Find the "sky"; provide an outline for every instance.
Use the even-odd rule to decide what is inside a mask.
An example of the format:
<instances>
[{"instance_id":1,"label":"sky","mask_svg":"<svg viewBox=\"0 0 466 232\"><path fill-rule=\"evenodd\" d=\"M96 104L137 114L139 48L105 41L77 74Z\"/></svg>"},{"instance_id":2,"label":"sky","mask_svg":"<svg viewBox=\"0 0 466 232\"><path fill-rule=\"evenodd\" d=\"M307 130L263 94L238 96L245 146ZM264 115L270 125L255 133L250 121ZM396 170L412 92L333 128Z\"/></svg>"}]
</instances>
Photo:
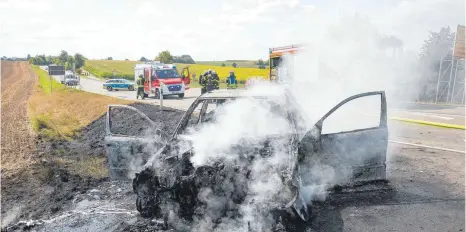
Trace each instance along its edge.
<instances>
[{"instance_id":1,"label":"sky","mask_svg":"<svg viewBox=\"0 0 466 232\"><path fill-rule=\"evenodd\" d=\"M465 25L465 0L355 0L351 1L337 0L230 0L226 1L214 0L131 0L0 0L0 56L9 56L24 57L28 54L58 55L62 49L72 54L78 52L90 59L102 59L110 56L116 59L138 60L141 56L152 59L162 50L168 50L174 55L190 54L194 60L213 60L242 59L247 60L266 59L268 55L268 48L306 42L309 37L323 32L322 25L329 25L348 15L358 14L368 18L383 35L394 35L403 41L405 49L417 52L430 31L437 31L443 26L451 26L455 31L458 24Z\"/></svg>"}]
</instances>

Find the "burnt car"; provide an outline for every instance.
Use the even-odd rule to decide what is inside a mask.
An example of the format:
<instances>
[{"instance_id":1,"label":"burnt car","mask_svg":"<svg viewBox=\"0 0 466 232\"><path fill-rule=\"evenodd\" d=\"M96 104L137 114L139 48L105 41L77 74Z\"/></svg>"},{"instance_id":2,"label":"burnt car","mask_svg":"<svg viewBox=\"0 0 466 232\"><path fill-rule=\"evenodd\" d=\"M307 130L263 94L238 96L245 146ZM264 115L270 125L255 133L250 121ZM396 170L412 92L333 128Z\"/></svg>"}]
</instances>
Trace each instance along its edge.
<instances>
[{"instance_id":1,"label":"burnt car","mask_svg":"<svg viewBox=\"0 0 466 232\"><path fill-rule=\"evenodd\" d=\"M172 135L165 135L162 131L155 129L157 139L151 141L144 137L129 136L112 133L112 110L123 107L131 110L142 116L151 125L156 127L155 123L138 110L128 106L112 105L108 107L106 137L111 178L116 179L132 178L134 191L137 195L136 206L142 217L167 217L163 209L167 202L177 202L179 216L188 220L195 214L204 213L198 196L203 188L208 187L222 196L230 199L228 206L222 206L223 211L237 211L236 205L243 204L251 196L247 181L234 181L238 179L250 178L251 164L257 158L270 156L274 151L273 143L279 141L286 148L281 151L283 161L278 169L273 171L279 173L284 187L280 191L285 192L286 197L277 198L276 207L278 211L285 211L294 218L303 221L308 221L311 216L312 197L306 196L306 188L319 186L329 191L336 186L362 185L386 180L386 158L388 138L386 100L384 91L361 93L345 99L331 109L310 128L306 128L306 123L300 108L293 97L286 93L278 97L252 93L242 90L215 90L198 97L184 115ZM191 159L195 154L191 143L182 136L187 133L196 133L196 129L215 120L216 110L224 105L240 99L249 99L269 104L270 113L283 118L289 128L288 132L275 135L267 135L260 138L255 138L254 143L243 142L231 145L234 153L238 155L235 165L230 165L224 162L215 162L208 165L194 166ZM347 105L365 98L372 98L376 103L369 105L377 109L367 109L369 113L361 113L373 120L369 125L366 119L360 120L361 124L345 119L348 111L343 111L344 118L336 118L343 125L351 124L357 128L344 128L336 132L324 130L331 117ZM332 168L332 182L323 181L319 170L313 168L316 163ZM142 160L145 165L137 171L129 162L136 159ZM227 188L222 183L226 181L230 183ZM222 213L231 216L235 213Z\"/></svg>"}]
</instances>

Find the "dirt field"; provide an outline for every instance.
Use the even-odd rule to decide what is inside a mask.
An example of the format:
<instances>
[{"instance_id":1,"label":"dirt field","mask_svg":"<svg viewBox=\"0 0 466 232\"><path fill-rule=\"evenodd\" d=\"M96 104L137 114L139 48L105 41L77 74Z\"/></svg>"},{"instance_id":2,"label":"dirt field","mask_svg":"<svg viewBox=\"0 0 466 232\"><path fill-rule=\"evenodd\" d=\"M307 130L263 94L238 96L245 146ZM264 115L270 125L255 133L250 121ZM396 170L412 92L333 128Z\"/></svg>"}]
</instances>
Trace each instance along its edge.
<instances>
[{"instance_id":1,"label":"dirt field","mask_svg":"<svg viewBox=\"0 0 466 232\"><path fill-rule=\"evenodd\" d=\"M27 107L27 102L32 93L36 80L32 71L31 71L27 62L15 62L1 61L1 93L2 97L1 104L1 159L2 176L8 176L15 175L19 170L32 164L31 156L35 149L35 142L31 137L31 129L28 124Z\"/></svg>"}]
</instances>

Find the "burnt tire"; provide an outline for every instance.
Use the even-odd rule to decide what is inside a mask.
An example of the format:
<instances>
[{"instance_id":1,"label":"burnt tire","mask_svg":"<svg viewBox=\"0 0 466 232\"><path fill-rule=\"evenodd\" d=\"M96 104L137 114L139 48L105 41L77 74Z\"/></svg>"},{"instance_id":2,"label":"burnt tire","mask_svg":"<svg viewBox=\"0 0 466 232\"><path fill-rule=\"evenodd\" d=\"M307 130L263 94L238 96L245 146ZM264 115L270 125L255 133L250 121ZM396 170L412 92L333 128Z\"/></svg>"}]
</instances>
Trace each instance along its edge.
<instances>
[{"instance_id":1,"label":"burnt tire","mask_svg":"<svg viewBox=\"0 0 466 232\"><path fill-rule=\"evenodd\" d=\"M137 210L140 214L142 217L147 218L151 217L156 214L157 208L157 204L156 197L150 196L139 196L138 194L136 201L136 206Z\"/></svg>"},{"instance_id":2,"label":"burnt tire","mask_svg":"<svg viewBox=\"0 0 466 232\"><path fill-rule=\"evenodd\" d=\"M184 92L183 94L179 94L178 97L180 98L184 98L184 94L185 96Z\"/></svg>"},{"instance_id":3,"label":"burnt tire","mask_svg":"<svg viewBox=\"0 0 466 232\"><path fill-rule=\"evenodd\" d=\"M154 175L153 170L147 169L139 173L136 173L136 177L133 180L133 190L137 195L136 203L136 207L141 216L146 218L154 216L157 212L159 202L158 199L157 194L154 188L154 185L158 185L157 181L157 179Z\"/></svg>"},{"instance_id":4,"label":"burnt tire","mask_svg":"<svg viewBox=\"0 0 466 232\"><path fill-rule=\"evenodd\" d=\"M108 91L112 91L114 89L110 86L108 86L107 89Z\"/></svg>"}]
</instances>

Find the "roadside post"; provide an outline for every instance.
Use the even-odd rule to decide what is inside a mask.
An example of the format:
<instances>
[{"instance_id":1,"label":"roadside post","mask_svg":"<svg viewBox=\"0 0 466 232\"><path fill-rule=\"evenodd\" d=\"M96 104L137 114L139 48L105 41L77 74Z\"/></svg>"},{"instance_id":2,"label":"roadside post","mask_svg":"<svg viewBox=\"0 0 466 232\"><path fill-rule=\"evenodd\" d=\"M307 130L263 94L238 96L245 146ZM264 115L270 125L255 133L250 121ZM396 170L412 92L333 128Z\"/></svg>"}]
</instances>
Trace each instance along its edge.
<instances>
[{"instance_id":1,"label":"roadside post","mask_svg":"<svg viewBox=\"0 0 466 232\"><path fill-rule=\"evenodd\" d=\"M162 82L160 82L159 99L160 97L160 109L163 110L163 91L164 83Z\"/></svg>"},{"instance_id":2,"label":"roadside post","mask_svg":"<svg viewBox=\"0 0 466 232\"><path fill-rule=\"evenodd\" d=\"M116 76L116 69L114 69L113 72L113 77L115 80Z\"/></svg>"}]
</instances>

